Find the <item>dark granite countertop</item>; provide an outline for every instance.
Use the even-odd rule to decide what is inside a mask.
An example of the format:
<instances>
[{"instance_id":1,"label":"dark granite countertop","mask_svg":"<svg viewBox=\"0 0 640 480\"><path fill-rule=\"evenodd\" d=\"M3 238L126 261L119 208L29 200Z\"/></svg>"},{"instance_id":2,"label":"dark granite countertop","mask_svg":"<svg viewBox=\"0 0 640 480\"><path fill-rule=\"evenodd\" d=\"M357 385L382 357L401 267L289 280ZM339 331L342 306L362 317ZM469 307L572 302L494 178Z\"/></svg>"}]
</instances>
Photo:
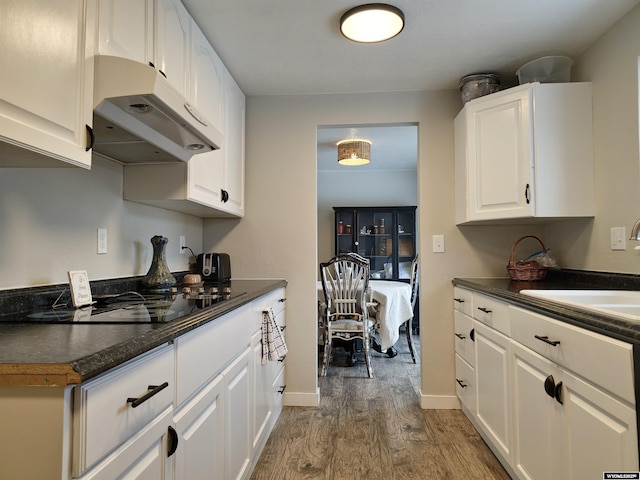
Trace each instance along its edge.
<instances>
[{"instance_id":1,"label":"dark granite countertop","mask_svg":"<svg viewBox=\"0 0 640 480\"><path fill-rule=\"evenodd\" d=\"M61 386L83 382L194 329L219 317L276 289L288 285L285 280L231 280L232 291L246 291L247 294L226 301L212 307L167 323L151 324L53 324L31 323L0 323L0 385L40 385Z\"/></svg>"},{"instance_id":2,"label":"dark granite countertop","mask_svg":"<svg viewBox=\"0 0 640 480\"><path fill-rule=\"evenodd\" d=\"M464 287L522 306L539 313L595 332L633 344L640 345L640 322L634 322L612 315L611 316L552 301L534 297L519 293L522 289L565 290L571 289L600 290L606 289L613 290L640 290L640 277L635 275L599 272L592 272L565 270L549 271L547 278L541 281L524 282L520 281L513 281L509 278L456 278L452 280L455 286Z\"/></svg>"}]
</instances>

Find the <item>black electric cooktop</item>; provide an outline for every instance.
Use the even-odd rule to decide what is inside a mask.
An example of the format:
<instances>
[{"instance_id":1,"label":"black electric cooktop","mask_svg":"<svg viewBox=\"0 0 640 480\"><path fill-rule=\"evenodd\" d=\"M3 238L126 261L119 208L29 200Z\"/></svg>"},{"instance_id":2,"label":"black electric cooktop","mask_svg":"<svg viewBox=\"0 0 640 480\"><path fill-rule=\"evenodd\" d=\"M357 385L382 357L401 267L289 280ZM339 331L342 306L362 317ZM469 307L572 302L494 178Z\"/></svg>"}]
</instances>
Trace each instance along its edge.
<instances>
[{"instance_id":1,"label":"black electric cooktop","mask_svg":"<svg viewBox=\"0 0 640 480\"><path fill-rule=\"evenodd\" d=\"M248 292L239 292L233 291L228 287L208 287L198 286L174 288L166 292L127 291L119 294L99 295L93 295L94 304L85 307L75 308L65 305L44 308L3 316L1 322L14 322L58 323L62 324L75 323L94 324L107 323L111 324L118 323L124 324L141 323L161 323L171 321L213 306L225 301L244 295Z\"/></svg>"}]
</instances>

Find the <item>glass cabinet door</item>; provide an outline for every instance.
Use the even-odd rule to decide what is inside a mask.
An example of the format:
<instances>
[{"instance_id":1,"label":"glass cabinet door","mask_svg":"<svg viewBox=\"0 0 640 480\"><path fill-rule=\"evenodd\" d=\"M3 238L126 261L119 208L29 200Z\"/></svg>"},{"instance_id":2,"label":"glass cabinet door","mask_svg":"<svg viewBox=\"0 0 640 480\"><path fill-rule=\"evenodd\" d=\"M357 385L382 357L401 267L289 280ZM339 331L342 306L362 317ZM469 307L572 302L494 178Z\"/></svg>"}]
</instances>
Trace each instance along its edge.
<instances>
[{"instance_id":1,"label":"glass cabinet door","mask_svg":"<svg viewBox=\"0 0 640 480\"><path fill-rule=\"evenodd\" d=\"M335 254L353 252L368 259L370 263L370 274L372 279L400 280L409 280L411 263L415 255L416 241L416 224L415 217L416 207L334 207L335 215Z\"/></svg>"},{"instance_id":2,"label":"glass cabinet door","mask_svg":"<svg viewBox=\"0 0 640 480\"><path fill-rule=\"evenodd\" d=\"M336 254L343 253L355 252L354 243L354 216L353 211L349 210L336 212L335 218L336 216L335 222Z\"/></svg>"},{"instance_id":3,"label":"glass cabinet door","mask_svg":"<svg viewBox=\"0 0 640 480\"><path fill-rule=\"evenodd\" d=\"M385 272L385 268L392 269L394 247L393 224L393 211L371 210L360 210L356 212L357 220L357 239L358 253L366 258L370 260L370 272L373 277L386 278Z\"/></svg>"},{"instance_id":4,"label":"glass cabinet door","mask_svg":"<svg viewBox=\"0 0 640 480\"><path fill-rule=\"evenodd\" d=\"M411 263L415 255L415 211L413 210L399 210L397 216L398 250L397 248L398 260L398 274L396 278L403 279L410 279L411 271Z\"/></svg>"}]
</instances>

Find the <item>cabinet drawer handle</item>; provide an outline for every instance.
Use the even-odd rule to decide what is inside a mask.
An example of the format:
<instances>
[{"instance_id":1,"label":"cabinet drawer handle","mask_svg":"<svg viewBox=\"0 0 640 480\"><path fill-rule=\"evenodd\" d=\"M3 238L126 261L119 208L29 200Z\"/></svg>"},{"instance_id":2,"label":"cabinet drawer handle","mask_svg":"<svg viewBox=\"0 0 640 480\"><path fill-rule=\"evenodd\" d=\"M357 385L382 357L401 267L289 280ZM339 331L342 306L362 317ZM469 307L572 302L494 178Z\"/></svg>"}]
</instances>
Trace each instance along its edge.
<instances>
[{"instance_id":1,"label":"cabinet drawer handle","mask_svg":"<svg viewBox=\"0 0 640 480\"><path fill-rule=\"evenodd\" d=\"M456 381L462 388L466 388L468 385L463 382L462 380L458 379L456 379Z\"/></svg>"},{"instance_id":2,"label":"cabinet drawer handle","mask_svg":"<svg viewBox=\"0 0 640 480\"><path fill-rule=\"evenodd\" d=\"M286 326L280 326L280 330L281 332L285 330L286 328Z\"/></svg>"},{"instance_id":3,"label":"cabinet drawer handle","mask_svg":"<svg viewBox=\"0 0 640 480\"><path fill-rule=\"evenodd\" d=\"M165 78L167 78L167 76L163 71L158 69L158 72Z\"/></svg>"},{"instance_id":4,"label":"cabinet drawer handle","mask_svg":"<svg viewBox=\"0 0 640 480\"><path fill-rule=\"evenodd\" d=\"M478 311L479 310L483 312L489 314L487 313L492 313L492 310L482 307L478 307Z\"/></svg>"},{"instance_id":5,"label":"cabinet drawer handle","mask_svg":"<svg viewBox=\"0 0 640 480\"><path fill-rule=\"evenodd\" d=\"M555 346L559 345L562 342L558 341L550 340L548 336L544 336L534 335L535 338L546 343L550 345Z\"/></svg>"},{"instance_id":6,"label":"cabinet drawer handle","mask_svg":"<svg viewBox=\"0 0 640 480\"><path fill-rule=\"evenodd\" d=\"M278 390L279 395L280 394L283 394L286 388L286 385L282 385Z\"/></svg>"},{"instance_id":7,"label":"cabinet drawer handle","mask_svg":"<svg viewBox=\"0 0 640 480\"><path fill-rule=\"evenodd\" d=\"M460 303L465 303L465 300L461 298L454 298L454 301Z\"/></svg>"},{"instance_id":8,"label":"cabinet drawer handle","mask_svg":"<svg viewBox=\"0 0 640 480\"><path fill-rule=\"evenodd\" d=\"M178 447L179 437L176 430L171 426L169 426L168 429L169 440L168 445L168 449L167 456L170 457L175 453Z\"/></svg>"},{"instance_id":9,"label":"cabinet drawer handle","mask_svg":"<svg viewBox=\"0 0 640 480\"><path fill-rule=\"evenodd\" d=\"M286 300L286 296L285 298L281 298L277 301L280 302L285 302Z\"/></svg>"},{"instance_id":10,"label":"cabinet drawer handle","mask_svg":"<svg viewBox=\"0 0 640 480\"><path fill-rule=\"evenodd\" d=\"M461 334L455 333L455 336L462 340L463 340L467 337Z\"/></svg>"},{"instance_id":11,"label":"cabinet drawer handle","mask_svg":"<svg viewBox=\"0 0 640 480\"><path fill-rule=\"evenodd\" d=\"M143 397L135 398L133 397L127 398L127 403L131 403L132 409L137 407L164 389L169 386L168 382L164 382L163 384L159 385L152 385L148 386L149 392L142 396Z\"/></svg>"},{"instance_id":12,"label":"cabinet drawer handle","mask_svg":"<svg viewBox=\"0 0 640 480\"><path fill-rule=\"evenodd\" d=\"M525 191L525 195L526 203L529 204L530 204L530 185L528 184L526 184Z\"/></svg>"}]
</instances>

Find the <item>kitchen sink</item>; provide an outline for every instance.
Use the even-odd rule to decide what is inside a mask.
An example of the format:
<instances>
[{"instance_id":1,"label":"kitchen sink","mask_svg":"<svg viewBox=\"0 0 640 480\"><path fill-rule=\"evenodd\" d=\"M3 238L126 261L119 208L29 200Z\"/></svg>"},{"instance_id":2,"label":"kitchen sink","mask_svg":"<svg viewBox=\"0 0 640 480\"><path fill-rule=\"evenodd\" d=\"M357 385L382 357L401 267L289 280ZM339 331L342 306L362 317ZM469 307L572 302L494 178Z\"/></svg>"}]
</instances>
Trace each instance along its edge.
<instances>
[{"instance_id":1,"label":"kitchen sink","mask_svg":"<svg viewBox=\"0 0 640 480\"><path fill-rule=\"evenodd\" d=\"M615 316L632 321L640 322L640 291L612 290L525 290L520 291L521 294L532 296L589 310Z\"/></svg>"}]
</instances>

